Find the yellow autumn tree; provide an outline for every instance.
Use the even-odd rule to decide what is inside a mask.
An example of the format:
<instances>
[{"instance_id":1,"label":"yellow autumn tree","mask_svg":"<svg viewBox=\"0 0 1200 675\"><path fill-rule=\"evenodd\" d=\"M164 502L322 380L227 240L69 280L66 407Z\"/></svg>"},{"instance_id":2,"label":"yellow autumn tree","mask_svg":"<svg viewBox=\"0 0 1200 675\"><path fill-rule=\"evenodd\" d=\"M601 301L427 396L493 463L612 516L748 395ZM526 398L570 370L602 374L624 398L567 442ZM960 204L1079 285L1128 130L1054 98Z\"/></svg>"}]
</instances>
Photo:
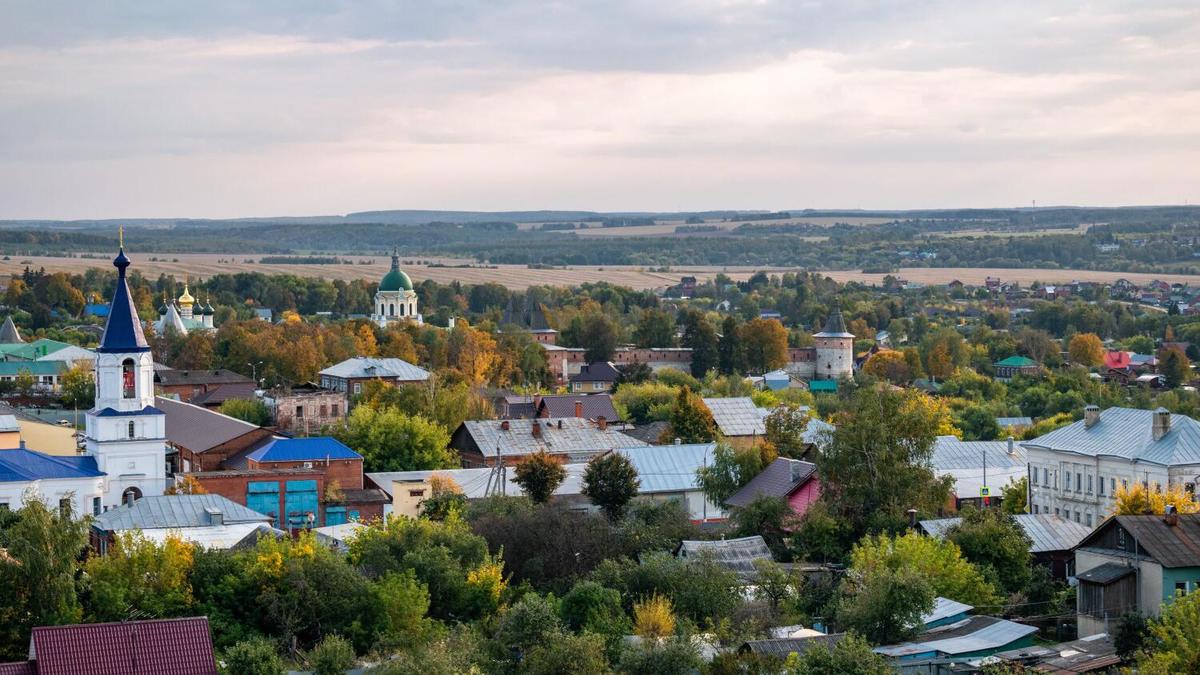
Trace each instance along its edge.
<instances>
[{"instance_id":1,"label":"yellow autumn tree","mask_svg":"<svg viewBox=\"0 0 1200 675\"><path fill-rule=\"evenodd\" d=\"M936 435L941 436L951 436L962 437L962 431L954 425L952 414L947 401L941 398L936 398L923 393L915 391L905 398L903 405L905 413L923 411L936 422Z\"/></svg>"},{"instance_id":2,"label":"yellow autumn tree","mask_svg":"<svg viewBox=\"0 0 1200 675\"><path fill-rule=\"evenodd\" d=\"M904 383L911 380L911 369L904 353L894 350L882 350L872 355L863 366L863 371L878 378L894 383Z\"/></svg>"},{"instance_id":3,"label":"yellow autumn tree","mask_svg":"<svg viewBox=\"0 0 1200 675\"><path fill-rule=\"evenodd\" d=\"M496 341L488 334L472 327L464 321L459 321L451 332L448 342L448 357L451 367L459 371L470 384L478 386L488 382L498 364L499 359L496 349Z\"/></svg>"},{"instance_id":4,"label":"yellow autumn tree","mask_svg":"<svg viewBox=\"0 0 1200 675\"><path fill-rule=\"evenodd\" d=\"M671 601L666 597L656 594L640 602L635 603L633 608L634 616L634 631L636 635L647 639L665 638L671 636L675 630L676 619Z\"/></svg>"},{"instance_id":5,"label":"yellow autumn tree","mask_svg":"<svg viewBox=\"0 0 1200 675\"><path fill-rule=\"evenodd\" d=\"M1177 513L1188 514L1200 512L1200 507L1184 489L1181 485L1175 485L1163 491L1156 482L1153 491L1141 483L1134 483L1128 487L1119 486L1114 494L1114 501L1113 515L1163 515L1168 505L1174 506Z\"/></svg>"},{"instance_id":6,"label":"yellow autumn tree","mask_svg":"<svg viewBox=\"0 0 1200 675\"><path fill-rule=\"evenodd\" d=\"M1073 336L1069 341L1068 352L1072 362L1089 367L1097 366L1103 362L1105 351L1102 341L1098 336L1092 333L1081 333Z\"/></svg>"},{"instance_id":7,"label":"yellow autumn tree","mask_svg":"<svg viewBox=\"0 0 1200 675\"><path fill-rule=\"evenodd\" d=\"M939 342L933 346L926 358L927 366L927 370L930 376L942 380L949 378L953 375L955 368L953 357L948 346L943 342Z\"/></svg>"},{"instance_id":8,"label":"yellow autumn tree","mask_svg":"<svg viewBox=\"0 0 1200 675\"><path fill-rule=\"evenodd\" d=\"M378 355L378 346L374 331L368 324L361 324L354 334L354 342L358 355L372 357Z\"/></svg>"}]
</instances>

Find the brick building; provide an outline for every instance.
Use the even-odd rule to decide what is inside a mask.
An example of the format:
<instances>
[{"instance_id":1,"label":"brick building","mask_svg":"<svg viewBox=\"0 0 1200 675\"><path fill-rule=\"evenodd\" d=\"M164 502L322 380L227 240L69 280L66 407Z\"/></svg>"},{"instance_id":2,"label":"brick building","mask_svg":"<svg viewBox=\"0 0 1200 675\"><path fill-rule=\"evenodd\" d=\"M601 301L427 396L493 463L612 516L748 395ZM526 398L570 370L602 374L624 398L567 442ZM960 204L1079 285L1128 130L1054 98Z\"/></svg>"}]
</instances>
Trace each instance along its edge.
<instances>
[{"instance_id":1,"label":"brick building","mask_svg":"<svg viewBox=\"0 0 1200 675\"><path fill-rule=\"evenodd\" d=\"M345 418L347 411L347 394L341 391L321 388L311 383L285 389L270 390L261 398L270 411L276 427L281 431L294 434L309 435L320 432L322 428Z\"/></svg>"},{"instance_id":2,"label":"brick building","mask_svg":"<svg viewBox=\"0 0 1200 675\"><path fill-rule=\"evenodd\" d=\"M363 383L377 379L393 385L425 383L431 377L429 372L404 360L396 358L380 358L354 357L334 365L319 372L320 388L341 392L350 396L361 394Z\"/></svg>"},{"instance_id":3,"label":"brick building","mask_svg":"<svg viewBox=\"0 0 1200 675\"><path fill-rule=\"evenodd\" d=\"M241 392L252 391L255 383L251 378L226 369L187 370L156 367L154 377L155 387L158 394L177 398L183 401L190 401L195 398L212 392L221 387L236 385L237 391Z\"/></svg>"}]
</instances>

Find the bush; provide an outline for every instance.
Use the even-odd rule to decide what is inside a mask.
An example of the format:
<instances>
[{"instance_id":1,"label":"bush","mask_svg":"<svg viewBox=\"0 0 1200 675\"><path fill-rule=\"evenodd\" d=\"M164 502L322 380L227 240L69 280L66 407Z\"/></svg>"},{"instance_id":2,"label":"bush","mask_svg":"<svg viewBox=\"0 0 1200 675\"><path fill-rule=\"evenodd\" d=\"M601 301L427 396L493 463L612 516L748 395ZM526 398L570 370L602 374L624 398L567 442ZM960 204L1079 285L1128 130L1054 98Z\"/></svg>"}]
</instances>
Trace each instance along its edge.
<instances>
[{"instance_id":1,"label":"bush","mask_svg":"<svg viewBox=\"0 0 1200 675\"><path fill-rule=\"evenodd\" d=\"M352 645L345 639L337 635L329 635L320 641L306 656L307 665L312 671L314 675L344 675L345 671L355 666L356 656Z\"/></svg>"},{"instance_id":2,"label":"bush","mask_svg":"<svg viewBox=\"0 0 1200 675\"><path fill-rule=\"evenodd\" d=\"M268 641L262 638L256 638L251 640L240 642L228 649L221 660L223 666L222 671L223 675L281 675L285 672L282 660L273 645Z\"/></svg>"},{"instance_id":3,"label":"bush","mask_svg":"<svg viewBox=\"0 0 1200 675\"><path fill-rule=\"evenodd\" d=\"M634 604L634 633L644 638L664 638L673 634L675 630L675 616L670 600L657 594Z\"/></svg>"}]
</instances>

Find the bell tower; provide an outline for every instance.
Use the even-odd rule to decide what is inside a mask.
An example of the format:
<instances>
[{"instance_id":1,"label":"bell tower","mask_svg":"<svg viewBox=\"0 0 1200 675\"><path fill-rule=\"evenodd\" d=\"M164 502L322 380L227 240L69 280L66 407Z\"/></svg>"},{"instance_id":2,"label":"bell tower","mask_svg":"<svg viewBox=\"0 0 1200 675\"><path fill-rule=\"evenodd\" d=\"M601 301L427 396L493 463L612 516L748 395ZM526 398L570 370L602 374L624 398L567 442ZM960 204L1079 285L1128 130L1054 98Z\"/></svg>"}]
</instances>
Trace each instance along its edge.
<instances>
[{"instance_id":1,"label":"bell tower","mask_svg":"<svg viewBox=\"0 0 1200 675\"><path fill-rule=\"evenodd\" d=\"M165 414L154 406L153 359L127 282L126 271L130 264L122 246L113 262L118 274L107 321L95 361L95 408L86 414L85 439L86 453L96 458L98 468L107 474L103 501L106 508L145 496L161 495L166 487L166 459Z\"/></svg>"}]
</instances>

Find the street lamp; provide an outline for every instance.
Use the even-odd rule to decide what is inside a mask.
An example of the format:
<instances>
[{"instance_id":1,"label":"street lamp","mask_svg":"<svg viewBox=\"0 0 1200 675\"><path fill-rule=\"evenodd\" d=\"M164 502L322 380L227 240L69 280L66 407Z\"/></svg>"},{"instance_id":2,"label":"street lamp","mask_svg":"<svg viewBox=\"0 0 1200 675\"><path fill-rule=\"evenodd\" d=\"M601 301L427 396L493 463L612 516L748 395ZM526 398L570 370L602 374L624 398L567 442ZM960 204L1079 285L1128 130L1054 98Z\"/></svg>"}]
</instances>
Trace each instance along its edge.
<instances>
[{"instance_id":1,"label":"street lamp","mask_svg":"<svg viewBox=\"0 0 1200 675\"><path fill-rule=\"evenodd\" d=\"M252 378L257 384L258 380L257 378L256 371L257 367L263 365L264 362L262 360L252 363L248 363L246 364L252 368Z\"/></svg>"}]
</instances>

